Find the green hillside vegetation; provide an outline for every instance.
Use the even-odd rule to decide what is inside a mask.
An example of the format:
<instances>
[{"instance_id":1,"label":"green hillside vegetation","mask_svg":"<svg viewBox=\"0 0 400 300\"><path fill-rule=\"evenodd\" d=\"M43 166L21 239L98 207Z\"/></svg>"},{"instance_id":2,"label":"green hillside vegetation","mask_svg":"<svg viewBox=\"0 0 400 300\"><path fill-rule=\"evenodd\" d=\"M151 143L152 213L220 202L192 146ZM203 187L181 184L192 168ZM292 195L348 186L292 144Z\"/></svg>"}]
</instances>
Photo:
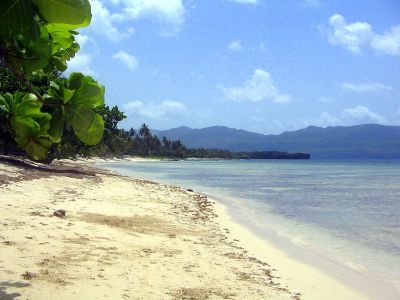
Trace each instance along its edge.
<instances>
[{"instance_id":1,"label":"green hillside vegetation","mask_svg":"<svg viewBox=\"0 0 400 300\"><path fill-rule=\"evenodd\" d=\"M258 151L274 151L305 152L310 153L313 158L344 158L348 159L359 158L384 158L388 159L395 158L400 158L400 126L388 126L373 124L365 124L367 125L342 126L322 128L311 126L300 130L287 132L277 135L266 135L220 126L216 126L200 129L193 129L186 127L180 127L168 130L154 132L160 135L164 135L171 139L180 139L183 143L189 147L193 147L218 148L236 152L245 151L249 152Z\"/></svg>"}]
</instances>

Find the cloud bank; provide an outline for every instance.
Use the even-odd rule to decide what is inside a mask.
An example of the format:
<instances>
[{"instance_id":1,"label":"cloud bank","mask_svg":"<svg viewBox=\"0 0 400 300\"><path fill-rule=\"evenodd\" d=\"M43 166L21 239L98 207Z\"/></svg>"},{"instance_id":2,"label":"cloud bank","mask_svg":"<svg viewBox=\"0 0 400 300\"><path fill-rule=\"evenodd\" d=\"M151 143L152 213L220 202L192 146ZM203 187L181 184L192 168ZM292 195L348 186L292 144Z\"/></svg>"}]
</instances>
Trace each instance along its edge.
<instances>
[{"instance_id":1,"label":"cloud bank","mask_svg":"<svg viewBox=\"0 0 400 300\"><path fill-rule=\"evenodd\" d=\"M148 19L158 21L162 26L162 31L169 34L178 32L184 23L185 9L182 0L108 0L112 8L105 4L105 1L95 0L91 0L92 12L92 21L89 30L99 35L104 36L110 40L115 42L129 37L135 32L132 21L140 19Z\"/></svg>"},{"instance_id":2,"label":"cloud bank","mask_svg":"<svg viewBox=\"0 0 400 300\"><path fill-rule=\"evenodd\" d=\"M358 54L361 53L363 48L370 48L376 51L376 52L391 55L400 55L400 25L392 27L381 34L376 33L368 22L358 22L348 23L343 16L339 14L334 14L329 19L329 27L321 27L327 36L329 43L342 46L354 54Z\"/></svg>"},{"instance_id":3,"label":"cloud bank","mask_svg":"<svg viewBox=\"0 0 400 300\"><path fill-rule=\"evenodd\" d=\"M227 87L229 88L221 87L221 88L224 93L226 98L231 100L238 101L252 101L250 102L270 101L280 103L285 103L291 101L291 96L287 94L282 94L274 84L271 75L267 71L260 69L256 69L253 74L251 78L245 82L243 86L233 87Z\"/></svg>"},{"instance_id":4,"label":"cloud bank","mask_svg":"<svg viewBox=\"0 0 400 300\"><path fill-rule=\"evenodd\" d=\"M160 120L169 120L175 117L183 117L188 114L188 110L186 106L181 102L168 100L164 100L163 102L157 103L150 101L151 102L133 101L123 105L129 115L147 119Z\"/></svg>"}]
</instances>

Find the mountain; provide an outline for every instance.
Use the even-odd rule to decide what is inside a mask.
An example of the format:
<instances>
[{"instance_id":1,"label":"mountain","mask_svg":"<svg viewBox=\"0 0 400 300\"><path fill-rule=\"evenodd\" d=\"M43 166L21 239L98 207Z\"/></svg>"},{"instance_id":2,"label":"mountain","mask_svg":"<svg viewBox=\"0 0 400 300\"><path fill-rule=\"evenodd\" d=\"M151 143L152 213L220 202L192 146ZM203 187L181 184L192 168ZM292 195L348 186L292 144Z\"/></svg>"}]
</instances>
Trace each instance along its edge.
<instances>
[{"instance_id":1,"label":"mountain","mask_svg":"<svg viewBox=\"0 0 400 300\"><path fill-rule=\"evenodd\" d=\"M234 151L270 151L303 152L310 153L312 158L400 158L400 126L388 126L373 124L365 124L367 125L341 126L323 128L312 126L302 129L294 131L288 131L278 135L267 135L221 126L216 126L199 129L194 129L187 127L180 127L167 130L158 130L152 131L160 137L165 136L170 139L175 140L179 139L182 143L191 148L216 148Z\"/></svg>"}]
</instances>

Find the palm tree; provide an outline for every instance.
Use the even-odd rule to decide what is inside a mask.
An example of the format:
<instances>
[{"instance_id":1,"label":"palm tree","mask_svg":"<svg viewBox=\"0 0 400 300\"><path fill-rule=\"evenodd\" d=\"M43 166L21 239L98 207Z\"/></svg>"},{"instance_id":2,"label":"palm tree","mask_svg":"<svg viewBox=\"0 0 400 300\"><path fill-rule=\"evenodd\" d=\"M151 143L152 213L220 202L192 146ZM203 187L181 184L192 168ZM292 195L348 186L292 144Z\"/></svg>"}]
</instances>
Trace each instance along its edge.
<instances>
[{"instance_id":1,"label":"palm tree","mask_svg":"<svg viewBox=\"0 0 400 300\"><path fill-rule=\"evenodd\" d=\"M147 140L149 139L151 135L150 132L149 127L144 123L143 123L140 128L139 131L139 135L143 138Z\"/></svg>"}]
</instances>

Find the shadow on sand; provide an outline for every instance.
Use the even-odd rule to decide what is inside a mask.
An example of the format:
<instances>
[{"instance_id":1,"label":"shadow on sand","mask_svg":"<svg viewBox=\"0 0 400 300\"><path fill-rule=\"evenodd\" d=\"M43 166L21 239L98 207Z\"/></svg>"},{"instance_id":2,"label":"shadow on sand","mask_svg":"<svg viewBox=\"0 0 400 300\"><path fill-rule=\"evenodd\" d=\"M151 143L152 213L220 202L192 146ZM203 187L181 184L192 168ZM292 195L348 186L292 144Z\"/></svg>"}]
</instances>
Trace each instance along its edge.
<instances>
[{"instance_id":1,"label":"shadow on sand","mask_svg":"<svg viewBox=\"0 0 400 300\"><path fill-rule=\"evenodd\" d=\"M9 287L20 288L30 286L30 284L22 282L15 282L3 281L5 282L0 282L0 299L5 300L9 300L18 299L16 298L22 295L19 293L7 293L6 290Z\"/></svg>"}]
</instances>

